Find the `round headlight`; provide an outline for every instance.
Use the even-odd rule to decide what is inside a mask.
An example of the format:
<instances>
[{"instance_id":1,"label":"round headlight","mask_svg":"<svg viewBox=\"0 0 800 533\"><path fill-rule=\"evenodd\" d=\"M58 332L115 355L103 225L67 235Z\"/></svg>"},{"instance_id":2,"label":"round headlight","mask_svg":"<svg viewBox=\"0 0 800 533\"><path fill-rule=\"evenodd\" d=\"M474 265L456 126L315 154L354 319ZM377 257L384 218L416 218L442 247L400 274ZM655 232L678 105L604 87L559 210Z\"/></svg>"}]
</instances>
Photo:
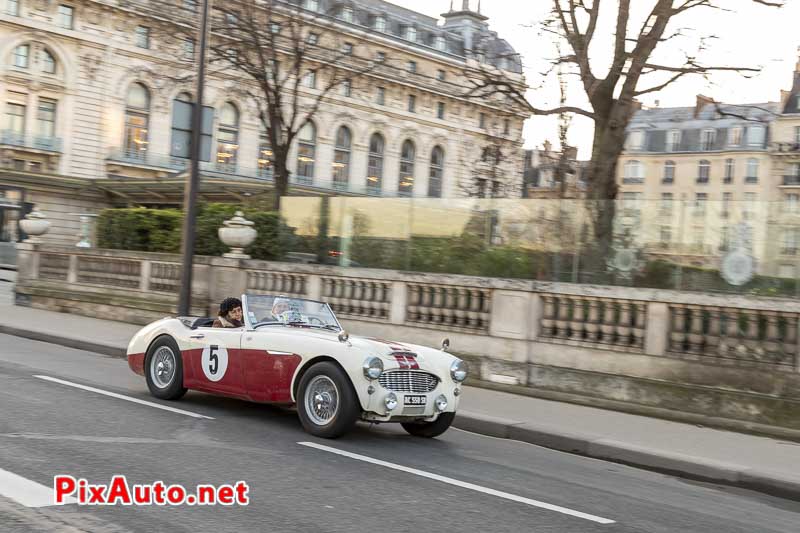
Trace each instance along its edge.
<instances>
[{"instance_id":1,"label":"round headlight","mask_svg":"<svg viewBox=\"0 0 800 533\"><path fill-rule=\"evenodd\" d=\"M456 382L463 382L467 378L468 372L468 368L467 364L463 360L457 359L451 364L450 371L452 379Z\"/></svg>"},{"instance_id":2,"label":"round headlight","mask_svg":"<svg viewBox=\"0 0 800 533\"><path fill-rule=\"evenodd\" d=\"M381 359L377 357L368 357L363 364L363 372L365 376L369 379L374 380L379 378L383 372L384 368L383 363Z\"/></svg>"},{"instance_id":3,"label":"round headlight","mask_svg":"<svg viewBox=\"0 0 800 533\"><path fill-rule=\"evenodd\" d=\"M392 411L397 407L398 403L397 396L391 391L385 398L384 402L387 410Z\"/></svg>"},{"instance_id":4,"label":"round headlight","mask_svg":"<svg viewBox=\"0 0 800 533\"><path fill-rule=\"evenodd\" d=\"M442 412L446 409L448 405L447 399L444 395L440 395L436 398L435 402L435 406L437 411Z\"/></svg>"}]
</instances>

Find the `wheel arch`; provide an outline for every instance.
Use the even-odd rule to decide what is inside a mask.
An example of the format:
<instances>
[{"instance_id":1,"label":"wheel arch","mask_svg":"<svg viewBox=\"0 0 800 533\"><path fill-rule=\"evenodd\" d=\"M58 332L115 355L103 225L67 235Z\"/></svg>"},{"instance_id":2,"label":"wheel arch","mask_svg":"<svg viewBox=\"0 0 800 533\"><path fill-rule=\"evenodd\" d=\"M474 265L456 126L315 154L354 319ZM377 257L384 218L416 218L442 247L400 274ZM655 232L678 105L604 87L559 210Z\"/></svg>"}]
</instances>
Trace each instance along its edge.
<instances>
[{"instance_id":1,"label":"wheel arch","mask_svg":"<svg viewBox=\"0 0 800 533\"><path fill-rule=\"evenodd\" d=\"M359 399L359 403L362 403L360 397L353 381L346 369L333 357L326 355L319 355L306 361L296 372L292 383L291 390L292 399L296 404L299 384L304 374L312 367L316 364L322 362L330 362L337 366L344 374L347 378L353 390L355 397ZM364 408L363 403L360 407Z\"/></svg>"}]
</instances>

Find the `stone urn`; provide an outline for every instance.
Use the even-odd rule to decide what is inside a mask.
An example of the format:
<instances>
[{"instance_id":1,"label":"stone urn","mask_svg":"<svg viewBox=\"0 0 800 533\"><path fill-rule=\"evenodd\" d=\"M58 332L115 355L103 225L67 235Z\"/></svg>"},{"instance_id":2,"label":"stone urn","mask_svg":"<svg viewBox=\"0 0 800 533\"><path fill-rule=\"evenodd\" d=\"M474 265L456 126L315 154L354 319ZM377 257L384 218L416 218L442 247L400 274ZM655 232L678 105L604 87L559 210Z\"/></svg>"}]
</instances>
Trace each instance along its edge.
<instances>
[{"instance_id":1,"label":"stone urn","mask_svg":"<svg viewBox=\"0 0 800 533\"><path fill-rule=\"evenodd\" d=\"M244 248L253 243L257 235L257 231L253 228L254 222L245 219L241 211L237 211L233 218L224 222L224 227L219 228L218 233L220 240L227 246L231 248L230 252L223 255L224 258L249 259L249 255L244 254Z\"/></svg>"},{"instance_id":2,"label":"stone urn","mask_svg":"<svg viewBox=\"0 0 800 533\"><path fill-rule=\"evenodd\" d=\"M34 209L21 220L19 224L23 232L27 234L30 237L23 242L37 244L42 242L40 236L48 232L51 224L43 213L38 210L35 206Z\"/></svg>"}]
</instances>

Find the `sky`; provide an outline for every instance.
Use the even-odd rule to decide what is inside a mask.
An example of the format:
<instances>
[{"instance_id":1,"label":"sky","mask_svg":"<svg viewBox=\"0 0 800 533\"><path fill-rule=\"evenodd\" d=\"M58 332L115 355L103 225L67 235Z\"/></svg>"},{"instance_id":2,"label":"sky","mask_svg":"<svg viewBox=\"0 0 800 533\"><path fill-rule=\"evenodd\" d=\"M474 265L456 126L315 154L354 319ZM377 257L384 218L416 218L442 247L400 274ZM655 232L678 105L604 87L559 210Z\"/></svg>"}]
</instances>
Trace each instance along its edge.
<instances>
[{"instance_id":1,"label":"sky","mask_svg":"<svg viewBox=\"0 0 800 533\"><path fill-rule=\"evenodd\" d=\"M704 65L753 67L763 69L748 79L737 73L717 72L706 78L699 76L686 77L661 92L649 94L640 99L647 106L674 107L693 106L698 93L726 103L761 103L779 100L781 90L790 89L800 44L800 34L797 30L800 19L800 0L787 0L784 8L777 9L759 5L749 0L715 0L718 5L725 5L726 11L697 8L674 18L666 33L681 29L686 37L660 44L653 55L662 64L681 66L686 53L696 54L700 38L714 35L714 39L707 40L707 49L698 56ZM555 52L552 37L540 31L541 21L545 19L552 4L551 0L482 0L482 13L489 17L490 28L508 41L522 55L526 78L529 86L528 99L535 107L548 108L559 106L559 93L557 75L543 76ZM606 1L590 53L597 77L604 77L611 54L617 2ZM524 135L526 148L540 147L546 139L558 145L557 117L532 117L526 124ZM589 159L593 128L591 119L576 116L571 123L569 143L578 146L580 158ZM449 10L450 0L393 0L396 4L436 17ZM630 31L636 32L655 0L635 0ZM589 108L578 78L568 77L569 104ZM471 0L474 10L478 0ZM458 7L462 0L455 0Z\"/></svg>"}]
</instances>

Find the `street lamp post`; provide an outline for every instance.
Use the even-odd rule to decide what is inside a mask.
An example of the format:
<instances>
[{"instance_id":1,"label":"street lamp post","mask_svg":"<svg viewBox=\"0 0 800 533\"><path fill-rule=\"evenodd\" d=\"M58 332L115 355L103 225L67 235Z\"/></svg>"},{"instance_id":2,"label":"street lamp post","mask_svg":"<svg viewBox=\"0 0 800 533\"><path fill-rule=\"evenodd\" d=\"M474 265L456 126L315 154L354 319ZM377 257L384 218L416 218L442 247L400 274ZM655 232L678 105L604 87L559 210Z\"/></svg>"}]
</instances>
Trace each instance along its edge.
<instances>
[{"instance_id":1,"label":"street lamp post","mask_svg":"<svg viewBox=\"0 0 800 533\"><path fill-rule=\"evenodd\" d=\"M187 179L184 196L184 221L182 231L182 262L181 283L179 297L178 314L185 316L190 314L192 291L192 279L195 233L195 226L197 211L197 200L199 185L199 167L201 148L202 121L205 79L205 62L207 43L207 30L210 4L210 0L202 0L202 11L199 41L200 47L199 51L196 96L192 114L192 123L190 157L190 173Z\"/></svg>"}]
</instances>

